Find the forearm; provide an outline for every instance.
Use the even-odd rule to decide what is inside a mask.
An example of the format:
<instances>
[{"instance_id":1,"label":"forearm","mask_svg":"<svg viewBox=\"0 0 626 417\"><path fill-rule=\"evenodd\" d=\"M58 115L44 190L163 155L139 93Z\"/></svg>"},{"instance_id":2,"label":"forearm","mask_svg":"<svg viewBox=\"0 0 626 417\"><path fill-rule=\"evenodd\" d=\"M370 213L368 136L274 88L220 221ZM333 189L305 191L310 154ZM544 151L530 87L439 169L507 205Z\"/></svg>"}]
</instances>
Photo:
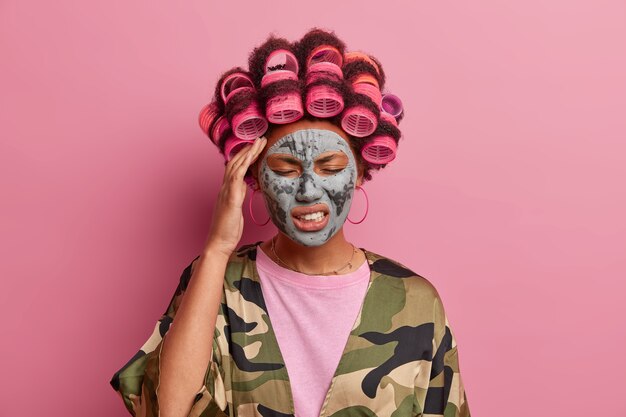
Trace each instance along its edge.
<instances>
[{"instance_id":1,"label":"forearm","mask_svg":"<svg viewBox=\"0 0 626 417\"><path fill-rule=\"evenodd\" d=\"M197 261L191 278L173 322L163 342L160 359L160 374L158 392L158 398L161 417L186 417L192 407L195 393L199 391L204 383L205 372L210 361L217 314L222 295L223 279L228 260L227 256L219 251L212 251L208 246Z\"/></svg>"}]
</instances>

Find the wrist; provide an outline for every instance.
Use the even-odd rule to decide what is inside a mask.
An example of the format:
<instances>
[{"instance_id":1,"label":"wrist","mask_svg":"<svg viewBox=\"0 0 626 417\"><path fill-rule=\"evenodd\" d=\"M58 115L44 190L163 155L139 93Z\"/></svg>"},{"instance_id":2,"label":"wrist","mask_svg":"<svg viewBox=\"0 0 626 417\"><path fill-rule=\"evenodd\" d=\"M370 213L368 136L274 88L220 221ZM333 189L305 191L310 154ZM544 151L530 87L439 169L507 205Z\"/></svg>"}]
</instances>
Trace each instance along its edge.
<instances>
[{"instance_id":1,"label":"wrist","mask_svg":"<svg viewBox=\"0 0 626 417\"><path fill-rule=\"evenodd\" d=\"M212 241L208 241L205 246L202 252L202 256L205 257L213 258L217 257L227 261L230 257L234 250L234 249L229 246L220 244L217 242Z\"/></svg>"}]
</instances>

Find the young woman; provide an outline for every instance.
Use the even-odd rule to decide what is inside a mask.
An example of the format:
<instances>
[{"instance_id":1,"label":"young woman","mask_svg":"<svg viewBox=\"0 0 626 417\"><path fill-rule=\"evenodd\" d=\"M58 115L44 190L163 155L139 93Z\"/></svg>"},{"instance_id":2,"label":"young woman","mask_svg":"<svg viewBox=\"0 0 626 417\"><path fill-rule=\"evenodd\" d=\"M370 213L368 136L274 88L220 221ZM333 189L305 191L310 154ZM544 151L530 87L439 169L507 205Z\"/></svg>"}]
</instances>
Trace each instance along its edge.
<instances>
[{"instance_id":1,"label":"young woman","mask_svg":"<svg viewBox=\"0 0 626 417\"><path fill-rule=\"evenodd\" d=\"M369 55L345 53L345 46L335 35L314 28L295 45L273 37L251 54L249 73L238 68L225 73L218 84L215 102L201 114L201 125L228 159L205 248L184 270L177 289L148 342L110 380L132 416L295 416L299 417L344 416L471 416L461 376L456 342L437 291L428 280L395 261L347 241L342 231L356 190L371 177L370 170L383 168L394 157L399 134L397 123L403 115L381 104L385 98L357 84L366 83L382 91L385 77L379 62ZM248 186L263 195L270 218L279 231L269 240L238 247L244 227L243 204Z\"/></svg>"}]
</instances>

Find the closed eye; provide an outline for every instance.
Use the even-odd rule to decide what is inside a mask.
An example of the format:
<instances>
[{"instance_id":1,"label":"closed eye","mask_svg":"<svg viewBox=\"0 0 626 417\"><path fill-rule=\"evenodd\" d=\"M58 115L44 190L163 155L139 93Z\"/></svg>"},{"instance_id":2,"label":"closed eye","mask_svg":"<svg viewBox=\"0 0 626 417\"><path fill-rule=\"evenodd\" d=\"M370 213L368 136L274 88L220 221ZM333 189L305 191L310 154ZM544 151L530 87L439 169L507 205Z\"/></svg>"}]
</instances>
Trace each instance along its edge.
<instances>
[{"instance_id":1,"label":"closed eye","mask_svg":"<svg viewBox=\"0 0 626 417\"><path fill-rule=\"evenodd\" d=\"M330 174L334 174L339 172L343 170L345 168L341 168L337 169L322 169L323 172Z\"/></svg>"}]
</instances>

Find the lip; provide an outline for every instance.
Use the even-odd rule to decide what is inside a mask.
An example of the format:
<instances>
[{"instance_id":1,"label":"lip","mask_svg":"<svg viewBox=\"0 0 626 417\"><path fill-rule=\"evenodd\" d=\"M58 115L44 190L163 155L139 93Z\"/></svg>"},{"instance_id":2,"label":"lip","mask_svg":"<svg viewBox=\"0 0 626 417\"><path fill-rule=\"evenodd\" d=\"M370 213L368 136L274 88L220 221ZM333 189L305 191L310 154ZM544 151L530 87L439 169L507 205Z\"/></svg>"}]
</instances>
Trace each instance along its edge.
<instances>
[{"instance_id":1,"label":"lip","mask_svg":"<svg viewBox=\"0 0 626 417\"><path fill-rule=\"evenodd\" d=\"M324 228L328 224L329 218L329 207L325 204L319 203L314 205L308 206L304 206L296 207L291 210L291 214L292 220L294 224L299 230L309 232L318 231ZM324 217L319 222L301 221L296 217L312 213L320 211L324 213Z\"/></svg>"},{"instance_id":2,"label":"lip","mask_svg":"<svg viewBox=\"0 0 626 417\"><path fill-rule=\"evenodd\" d=\"M329 209L327 205L323 203L319 203L309 206L302 206L294 207L291 211L291 216L294 217L300 216L321 211L325 214L329 214Z\"/></svg>"}]
</instances>

